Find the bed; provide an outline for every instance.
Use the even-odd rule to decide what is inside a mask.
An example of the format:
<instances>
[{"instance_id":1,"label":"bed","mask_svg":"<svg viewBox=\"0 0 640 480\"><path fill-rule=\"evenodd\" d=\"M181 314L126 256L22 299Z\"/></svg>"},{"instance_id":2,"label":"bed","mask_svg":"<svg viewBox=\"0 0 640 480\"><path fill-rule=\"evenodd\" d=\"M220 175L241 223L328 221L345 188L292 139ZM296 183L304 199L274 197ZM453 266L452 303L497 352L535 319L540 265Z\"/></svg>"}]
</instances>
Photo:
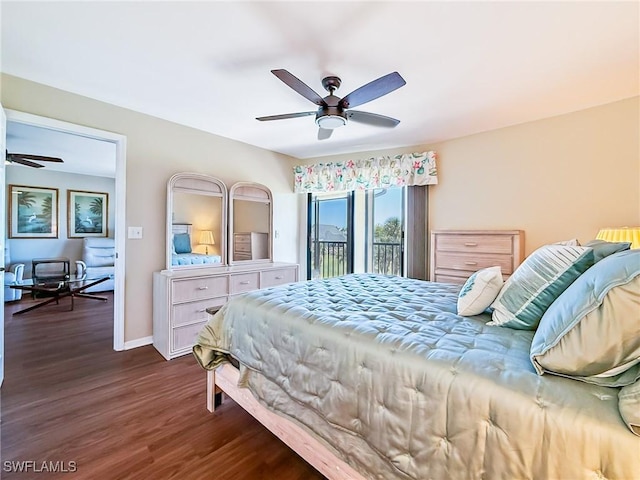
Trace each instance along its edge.
<instances>
[{"instance_id":1,"label":"bed","mask_svg":"<svg viewBox=\"0 0 640 480\"><path fill-rule=\"evenodd\" d=\"M330 479L523 478L637 478L640 474L640 438L629 431L618 410L618 388L599 386L555 375L538 375L529 357L534 332L489 325L490 313L465 318L455 313L460 286L380 275L356 274L330 279L296 283L249 293L231 300L210 320L197 339L193 352L200 365L208 371L208 407L214 409L214 393L223 390Z\"/></svg>"},{"instance_id":2,"label":"bed","mask_svg":"<svg viewBox=\"0 0 640 480\"><path fill-rule=\"evenodd\" d=\"M172 241L171 266L202 265L220 264L222 259L220 255L211 255L192 252L192 224L180 224L174 223L172 226Z\"/></svg>"}]
</instances>

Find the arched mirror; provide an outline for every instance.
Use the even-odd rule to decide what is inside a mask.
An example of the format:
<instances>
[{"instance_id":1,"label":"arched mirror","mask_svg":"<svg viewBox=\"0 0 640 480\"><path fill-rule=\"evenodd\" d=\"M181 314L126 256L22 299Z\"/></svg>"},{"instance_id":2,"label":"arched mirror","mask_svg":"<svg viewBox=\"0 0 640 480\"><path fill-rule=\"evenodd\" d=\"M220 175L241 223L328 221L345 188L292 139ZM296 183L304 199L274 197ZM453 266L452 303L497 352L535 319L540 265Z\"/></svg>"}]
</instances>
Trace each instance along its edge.
<instances>
[{"instance_id":1,"label":"arched mirror","mask_svg":"<svg viewBox=\"0 0 640 480\"><path fill-rule=\"evenodd\" d=\"M253 262L272 262L272 224L273 208L271 192L266 186L250 182L241 182L234 184L229 190L229 263L235 264Z\"/></svg>"},{"instance_id":2,"label":"arched mirror","mask_svg":"<svg viewBox=\"0 0 640 480\"><path fill-rule=\"evenodd\" d=\"M166 264L168 270L183 268L194 268L226 266L227 262L227 190L223 182L208 175L193 173L177 173L170 178L167 185L167 203Z\"/></svg>"}]
</instances>

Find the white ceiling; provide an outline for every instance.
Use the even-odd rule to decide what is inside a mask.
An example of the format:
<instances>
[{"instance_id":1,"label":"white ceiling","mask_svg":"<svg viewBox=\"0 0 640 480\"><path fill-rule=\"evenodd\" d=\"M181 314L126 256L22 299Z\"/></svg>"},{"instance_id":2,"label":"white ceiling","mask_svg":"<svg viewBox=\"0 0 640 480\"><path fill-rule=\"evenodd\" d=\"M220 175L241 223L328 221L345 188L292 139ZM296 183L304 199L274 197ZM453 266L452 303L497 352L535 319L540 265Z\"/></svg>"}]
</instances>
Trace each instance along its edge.
<instances>
[{"instance_id":1,"label":"white ceiling","mask_svg":"<svg viewBox=\"0 0 640 480\"><path fill-rule=\"evenodd\" d=\"M2 71L14 75L300 158L431 143L604 104L639 94L640 21L639 2L261 2L3 2L2 7ZM320 79L329 74L340 76L343 82L336 95L342 96L376 78L396 70L405 78L407 85L358 109L401 119L396 129L384 129L351 123L335 131L331 139L318 141L313 117L258 123L256 116L314 110L314 106L271 74L270 69L285 68L324 97Z\"/></svg>"}]
</instances>

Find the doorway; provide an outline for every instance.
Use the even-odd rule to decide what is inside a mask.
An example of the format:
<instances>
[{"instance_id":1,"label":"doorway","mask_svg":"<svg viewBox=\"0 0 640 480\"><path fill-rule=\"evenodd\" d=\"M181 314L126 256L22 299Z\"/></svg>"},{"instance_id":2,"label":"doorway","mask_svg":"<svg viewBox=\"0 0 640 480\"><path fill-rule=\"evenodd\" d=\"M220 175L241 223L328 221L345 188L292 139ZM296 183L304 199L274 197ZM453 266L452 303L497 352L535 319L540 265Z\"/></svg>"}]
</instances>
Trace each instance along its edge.
<instances>
[{"instance_id":1,"label":"doorway","mask_svg":"<svg viewBox=\"0 0 640 480\"><path fill-rule=\"evenodd\" d=\"M113 350L124 350L124 302L125 250L126 210L125 206L126 186L126 136L69 123L49 118L11 110L5 110L8 124L36 127L51 131L110 143L115 147L115 195L113 200L115 204L115 235L114 235L116 251L114 290L113 335ZM1 211L0 216L0 221L6 222L6 211Z\"/></svg>"}]
</instances>

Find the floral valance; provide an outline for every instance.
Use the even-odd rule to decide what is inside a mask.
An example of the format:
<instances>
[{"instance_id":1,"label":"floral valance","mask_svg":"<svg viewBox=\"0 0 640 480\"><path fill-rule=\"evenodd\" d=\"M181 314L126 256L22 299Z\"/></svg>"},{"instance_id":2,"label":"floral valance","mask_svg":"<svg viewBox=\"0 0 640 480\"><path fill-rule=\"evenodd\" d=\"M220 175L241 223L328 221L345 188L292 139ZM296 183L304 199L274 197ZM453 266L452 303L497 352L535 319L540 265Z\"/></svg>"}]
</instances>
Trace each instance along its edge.
<instances>
[{"instance_id":1,"label":"floral valance","mask_svg":"<svg viewBox=\"0 0 640 480\"><path fill-rule=\"evenodd\" d=\"M299 193L304 193L359 190L367 189L437 184L436 154L432 151L406 154L323 164L301 165L294 167L294 192Z\"/></svg>"}]
</instances>

